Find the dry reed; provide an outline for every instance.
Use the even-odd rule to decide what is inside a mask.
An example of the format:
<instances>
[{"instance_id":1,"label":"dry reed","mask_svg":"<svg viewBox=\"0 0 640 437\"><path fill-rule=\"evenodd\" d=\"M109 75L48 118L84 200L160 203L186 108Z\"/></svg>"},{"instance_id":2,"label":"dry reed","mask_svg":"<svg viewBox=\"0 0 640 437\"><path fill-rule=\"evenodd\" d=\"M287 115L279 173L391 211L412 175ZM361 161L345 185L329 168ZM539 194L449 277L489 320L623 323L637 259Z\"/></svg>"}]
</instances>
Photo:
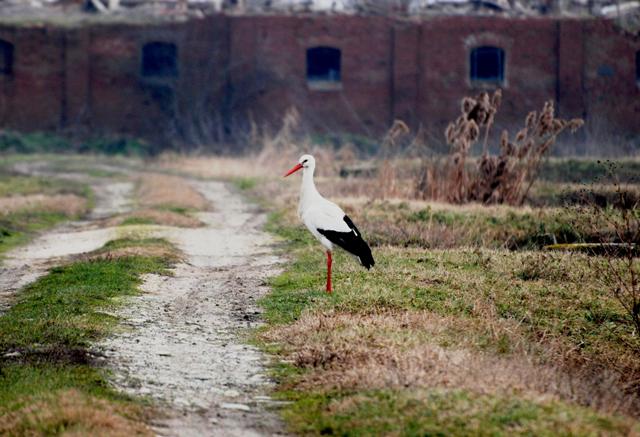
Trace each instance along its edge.
<instances>
[{"instance_id":1,"label":"dry reed","mask_svg":"<svg viewBox=\"0 0 640 437\"><path fill-rule=\"evenodd\" d=\"M500 141L500 151L498 155L490 155L488 144L489 135L501 102L502 94L500 89L491 96L484 91L474 98L466 97L462 100L460 116L453 122L449 124L445 132L446 141L452 148L446 165L441 171L440 166L426 165L416 184L416 197L441 199L456 203L476 201L484 203L505 203L513 205L521 205L526 198L537 176L543 156L547 154L561 132L568 130L575 132L583 123L581 119L566 120L555 118L555 110L552 101L546 102L540 112L532 111L527 115L524 127L511 139L508 131L503 131ZM479 141L483 143L483 153L476 161L474 166L469 165L470 148Z\"/></svg>"}]
</instances>

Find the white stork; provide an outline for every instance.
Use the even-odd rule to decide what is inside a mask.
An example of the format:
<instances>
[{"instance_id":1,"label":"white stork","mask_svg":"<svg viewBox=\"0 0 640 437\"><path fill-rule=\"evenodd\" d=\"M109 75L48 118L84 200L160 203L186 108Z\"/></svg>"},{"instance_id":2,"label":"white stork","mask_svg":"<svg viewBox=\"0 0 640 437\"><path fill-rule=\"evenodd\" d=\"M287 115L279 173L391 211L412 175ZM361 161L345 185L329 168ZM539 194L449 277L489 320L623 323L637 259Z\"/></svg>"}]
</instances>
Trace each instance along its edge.
<instances>
[{"instance_id":1,"label":"white stork","mask_svg":"<svg viewBox=\"0 0 640 437\"><path fill-rule=\"evenodd\" d=\"M327 250L327 276L326 291L332 293L331 271L332 265L332 250L335 245L354 255L365 268L370 269L375 263L369 246L363 239L360 232L352 221L339 206L321 196L317 190L314 181L315 159L310 155L303 155L297 164L284 175L286 177L301 169L303 170L302 182L298 210L298 215L309 230L321 243Z\"/></svg>"}]
</instances>

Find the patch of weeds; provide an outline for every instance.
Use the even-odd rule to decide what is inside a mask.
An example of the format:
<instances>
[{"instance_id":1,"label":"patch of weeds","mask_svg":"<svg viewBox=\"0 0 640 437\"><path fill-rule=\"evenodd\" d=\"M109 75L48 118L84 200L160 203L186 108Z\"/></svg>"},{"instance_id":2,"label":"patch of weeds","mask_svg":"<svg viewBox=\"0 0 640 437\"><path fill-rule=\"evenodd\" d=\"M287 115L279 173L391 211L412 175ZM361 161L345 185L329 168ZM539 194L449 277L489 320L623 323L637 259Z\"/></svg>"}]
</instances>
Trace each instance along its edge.
<instances>
[{"instance_id":1,"label":"patch of weeds","mask_svg":"<svg viewBox=\"0 0 640 437\"><path fill-rule=\"evenodd\" d=\"M305 393L290 393L295 402L284 409L283 415L293 432L308 435L399 435L403 436L448 435L454 436L471 435L486 436L509 435L596 435L604 433L611 435L626 435L634 430L633 422L622 418L600 415L589 410L555 401L534 401L507 396L481 395L461 390L433 390L406 389L402 390L376 390L353 393L319 392Z\"/></svg>"},{"instance_id":2,"label":"patch of weeds","mask_svg":"<svg viewBox=\"0 0 640 437\"><path fill-rule=\"evenodd\" d=\"M133 216L135 217L129 217L123 220L120 224L120 226L135 225L148 225L155 224L155 222L149 218L141 217L137 217Z\"/></svg>"},{"instance_id":3,"label":"patch of weeds","mask_svg":"<svg viewBox=\"0 0 640 437\"><path fill-rule=\"evenodd\" d=\"M258 179L253 177L241 177L239 178L235 178L233 181L234 185L240 190L245 191L251 190L257 185L258 181Z\"/></svg>"},{"instance_id":4,"label":"patch of weeds","mask_svg":"<svg viewBox=\"0 0 640 437\"><path fill-rule=\"evenodd\" d=\"M180 260L180 256L173 245L164 239L154 238L146 238L141 236L137 237L127 237L113 240L91 254L83 256L84 259L91 260L111 260L120 258L125 259L133 257L137 257L155 259L160 259L167 265L174 263ZM170 274L166 271L165 274Z\"/></svg>"}]
</instances>

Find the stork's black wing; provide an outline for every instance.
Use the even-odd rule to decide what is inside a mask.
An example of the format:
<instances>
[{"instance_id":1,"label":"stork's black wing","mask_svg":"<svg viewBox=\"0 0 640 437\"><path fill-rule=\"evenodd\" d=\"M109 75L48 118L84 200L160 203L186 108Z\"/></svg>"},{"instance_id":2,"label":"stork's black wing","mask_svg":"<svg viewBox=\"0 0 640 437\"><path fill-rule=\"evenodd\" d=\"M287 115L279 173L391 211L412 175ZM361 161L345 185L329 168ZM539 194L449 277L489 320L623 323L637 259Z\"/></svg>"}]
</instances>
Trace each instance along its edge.
<instances>
[{"instance_id":1,"label":"stork's black wing","mask_svg":"<svg viewBox=\"0 0 640 437\"><path fill-rule=\"evenodd\" d=\"M357 257L363 266L368 269L375 265L371 250L366 242L362 238L361 233L349 217L346 215L342 218L352 231L348 232L341 232L330 230L318 229L318 232L334 244L338 246Z\"/></svg>"}]
</instances>

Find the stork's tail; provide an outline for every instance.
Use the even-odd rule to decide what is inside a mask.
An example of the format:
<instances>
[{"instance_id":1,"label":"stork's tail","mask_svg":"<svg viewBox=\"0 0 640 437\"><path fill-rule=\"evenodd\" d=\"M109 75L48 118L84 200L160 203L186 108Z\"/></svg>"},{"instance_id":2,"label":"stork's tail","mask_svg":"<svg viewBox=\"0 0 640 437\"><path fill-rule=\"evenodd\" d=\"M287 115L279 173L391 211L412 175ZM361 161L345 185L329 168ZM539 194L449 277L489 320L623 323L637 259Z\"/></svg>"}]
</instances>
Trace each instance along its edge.
<instances>
[{"instance_id":1,"label":"stork's tail","mask_svg":"<svg viewBox=\"0 0 640 437\"><path fill-rule=\"evenodd\" d=\"M375 261L372 255L371 249L366 242L362 241L362 245L357 256L359 260L363 267L364 267L368 270L375 265Z\"/></svg>"}]
</instances>

